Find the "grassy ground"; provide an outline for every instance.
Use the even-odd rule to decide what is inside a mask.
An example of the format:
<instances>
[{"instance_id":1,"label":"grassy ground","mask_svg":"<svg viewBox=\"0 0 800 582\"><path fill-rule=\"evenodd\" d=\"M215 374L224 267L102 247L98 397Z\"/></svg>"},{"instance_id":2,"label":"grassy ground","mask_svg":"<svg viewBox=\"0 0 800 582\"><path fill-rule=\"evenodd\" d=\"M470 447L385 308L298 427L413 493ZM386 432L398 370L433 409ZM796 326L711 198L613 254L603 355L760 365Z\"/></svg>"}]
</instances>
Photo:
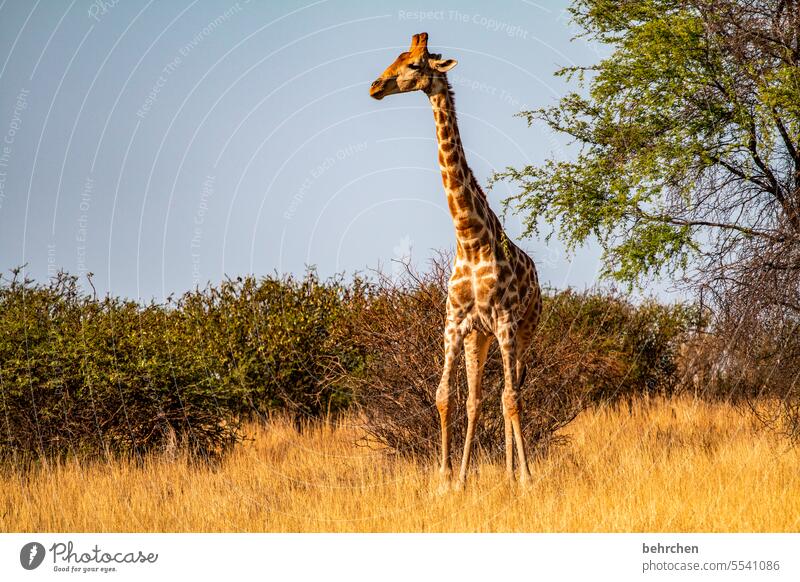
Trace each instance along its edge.
<instances>
[{"instance_id":1,"label":"grassy ground","mask_svg":"<svg viewBox=\"0 0 800 582\"><path fill-rule=\"evenodd\" d=\"M121 461L83 466L75 462L27 473L7 472L0 479L0 528L4 531L359 531L481 531L574 532L617 531L799 531L800 523L800 452L768 432L757 430L751 419L728 406L683 399L636 404L632 410L603 408L585 413L569 427L570 442L531 464L535 484L524 492L506 484L501 465L481 462L466 491L437 496L434 469L353 445L357 432L346 425L319 427L298 433L287 424L251 428L252 439L216 467L196 466L183 459L154 458L141 465Z\"/></svg>"}]
</instances>

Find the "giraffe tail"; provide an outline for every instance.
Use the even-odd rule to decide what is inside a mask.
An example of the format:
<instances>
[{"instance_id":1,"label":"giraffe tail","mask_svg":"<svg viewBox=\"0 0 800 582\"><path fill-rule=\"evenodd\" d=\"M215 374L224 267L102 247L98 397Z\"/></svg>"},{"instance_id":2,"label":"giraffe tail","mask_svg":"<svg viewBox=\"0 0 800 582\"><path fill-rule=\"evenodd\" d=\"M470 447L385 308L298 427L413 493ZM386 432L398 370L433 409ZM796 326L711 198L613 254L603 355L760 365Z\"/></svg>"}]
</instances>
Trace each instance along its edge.
<instances>
[{"instance_id":1,"label":"giraffe tail","mask_svg":"<svg viewBox=\"0 0 800 582\"><path fill-rule=\"evenodd\" d=\"M517 389L520 391L524 384L526 379L528 366L524 365L518 381L518 385Z\"/></svg>"}]
</instances>

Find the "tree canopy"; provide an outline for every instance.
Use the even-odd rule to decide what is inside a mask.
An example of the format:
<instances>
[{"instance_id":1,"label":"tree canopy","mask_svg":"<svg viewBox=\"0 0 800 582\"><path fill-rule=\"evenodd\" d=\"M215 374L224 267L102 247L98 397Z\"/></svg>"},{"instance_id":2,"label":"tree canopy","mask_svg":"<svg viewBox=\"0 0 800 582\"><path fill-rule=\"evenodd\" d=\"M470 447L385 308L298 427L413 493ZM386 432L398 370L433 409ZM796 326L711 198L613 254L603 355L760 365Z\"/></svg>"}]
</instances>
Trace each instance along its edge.
<instances>
[{"instance_id":1,"label":"tree canopy","mask_svg":"<svg viewBox=\"0 0 800 582\"><path fill-rule=\"evenodd\" d=\"M741 297L800 313L800 0L575 0L570 13L588 39L611 46L611 55L595 64L564 67L556 73L577 84L576 90L563 96L556 105L521 113L530 124L543 122L553 130L571 137L579 149L571 159L550 158L542 164L507 169L494 177L516 182L521 190L506 203L524 216L528 235L537 234L544 220L573 250L594 235L603 247L604 275L634 285L654 276L676 275L711 290L719 300Z\"/></svg>"}]
</instances>

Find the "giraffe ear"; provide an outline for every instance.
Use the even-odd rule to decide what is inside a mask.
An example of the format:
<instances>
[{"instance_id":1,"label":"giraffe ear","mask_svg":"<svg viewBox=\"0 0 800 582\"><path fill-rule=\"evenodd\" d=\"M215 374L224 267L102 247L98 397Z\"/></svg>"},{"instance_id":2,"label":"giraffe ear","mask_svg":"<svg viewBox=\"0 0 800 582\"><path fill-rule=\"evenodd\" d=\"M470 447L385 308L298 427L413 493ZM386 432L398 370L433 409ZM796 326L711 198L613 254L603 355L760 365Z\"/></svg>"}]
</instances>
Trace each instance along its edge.
<instances>
[{"instance_id":1,"label":"giraffe ear","mask_svg":"<svg viewBox=\"0 0 800 582\"><path fill-rule=\"evenodd\" d=\"M443 73L448 71L453 68L457 65L458 61L454 59L447 59L443 60L435 59L431 59L429 62L430 67L435 70Z\"/></svg>"}]
</instances>

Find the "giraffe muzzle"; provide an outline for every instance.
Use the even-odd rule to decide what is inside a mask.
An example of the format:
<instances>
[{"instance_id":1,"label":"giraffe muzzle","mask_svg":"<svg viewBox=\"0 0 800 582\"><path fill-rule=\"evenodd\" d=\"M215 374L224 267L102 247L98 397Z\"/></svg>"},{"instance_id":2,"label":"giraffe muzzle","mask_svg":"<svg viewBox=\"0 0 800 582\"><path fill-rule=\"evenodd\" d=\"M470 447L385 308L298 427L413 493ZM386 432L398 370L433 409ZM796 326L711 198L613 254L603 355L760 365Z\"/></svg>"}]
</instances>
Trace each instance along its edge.
<instances>
[{"instance_id":1,"label":"giraffe muzzle","mask_svg":"<svg viewBox=\"0 0 800 582\"><path fill-rule=\"evenodd\" d=\"M397 84L396 77L380 77L372 83L370 90L370 96L380 101L385 96L394 94L400 92Z\"/></svg>"},{"instance_id":2,"label":"giraffe muzzle","mask_svg":"<svg viewBox=\"0 0 800 582\"><path fill-rule=\"evenodd\" d=\"M382 99L384 95L383 92L385 84L383 79L376 79L372 84L370 88L370 96L378 100Z\"/></svg>"}]
</instances>

